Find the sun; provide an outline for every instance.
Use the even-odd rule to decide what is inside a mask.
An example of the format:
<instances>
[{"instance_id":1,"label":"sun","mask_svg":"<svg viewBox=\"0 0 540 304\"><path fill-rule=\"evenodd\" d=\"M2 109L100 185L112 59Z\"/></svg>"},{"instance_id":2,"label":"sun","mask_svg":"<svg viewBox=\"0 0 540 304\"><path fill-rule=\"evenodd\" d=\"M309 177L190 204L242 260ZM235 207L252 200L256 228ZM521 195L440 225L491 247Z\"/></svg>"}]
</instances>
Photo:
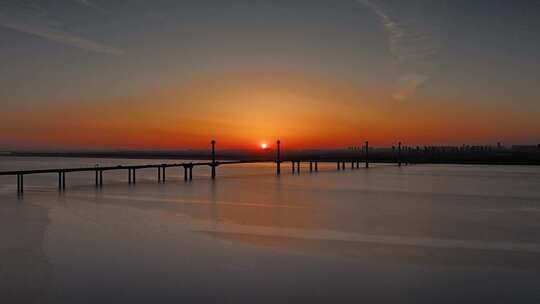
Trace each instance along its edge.
<instances>
[{"instance_id":1,"label":"sun","mask_svg":"<svg viewBox=\"0 0 540 304\"><path fill-rule=\"evenodd\" d=\"M260 145L261 149L267 149L268 147L269 146L265 143L263 143Z\"/></svg>"}]
</instances>

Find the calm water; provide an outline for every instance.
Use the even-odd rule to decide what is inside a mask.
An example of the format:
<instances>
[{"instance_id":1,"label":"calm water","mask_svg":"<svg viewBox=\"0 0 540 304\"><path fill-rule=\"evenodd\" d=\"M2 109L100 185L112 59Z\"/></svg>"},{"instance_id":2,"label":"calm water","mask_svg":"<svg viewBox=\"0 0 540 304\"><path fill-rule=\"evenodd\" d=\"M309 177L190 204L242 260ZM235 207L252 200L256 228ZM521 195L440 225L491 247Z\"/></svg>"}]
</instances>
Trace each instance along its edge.
<instances>
[{"instance_id":1,"label":"calm water","mask_svg":"<svg viewBox=\"0 0 540 304\"><path fill-rule=\"evenodd\" d=\"M184 182L179 169L168 169L166 184L156 184L157 170L138 170L136 187L127 185L127 173L105 173L103 189L93 188L93 173L68 174L67 192L57 193L55 175L26 176L24 197L17 199L15 177L0 177L0 303L224 303L529 303L540 303L540 167L432 165L397 167L379 164L370 169L335 171L335 165L323 166L319 173L308 173L305 167L300 175L291 175L289 165L285 166L281 177L276 177L271 163L218 168L218 180L210 181L208 168L195 169L193 182ZM0 157L0 169L39 168L165 162L158 160L125 160Z\"/></svg>"}]
</instances>

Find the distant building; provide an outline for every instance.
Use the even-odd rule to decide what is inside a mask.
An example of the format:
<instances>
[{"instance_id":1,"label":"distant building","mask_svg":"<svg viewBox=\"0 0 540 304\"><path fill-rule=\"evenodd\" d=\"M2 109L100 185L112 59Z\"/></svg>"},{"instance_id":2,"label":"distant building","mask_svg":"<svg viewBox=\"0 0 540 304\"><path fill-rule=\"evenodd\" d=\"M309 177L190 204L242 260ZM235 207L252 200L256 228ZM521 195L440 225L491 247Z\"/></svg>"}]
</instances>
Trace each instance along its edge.
<instances>
[{"instance_id":1,"label":"distant building","mask_svg":"<svg viewBox=\"0 0 540 304\"><path fill-rule=\"evenodd\" d=\"M512 146L512 150L518 152L540 152L540 144L536 145L514 145Z\"/></svg>"}]
</instances>

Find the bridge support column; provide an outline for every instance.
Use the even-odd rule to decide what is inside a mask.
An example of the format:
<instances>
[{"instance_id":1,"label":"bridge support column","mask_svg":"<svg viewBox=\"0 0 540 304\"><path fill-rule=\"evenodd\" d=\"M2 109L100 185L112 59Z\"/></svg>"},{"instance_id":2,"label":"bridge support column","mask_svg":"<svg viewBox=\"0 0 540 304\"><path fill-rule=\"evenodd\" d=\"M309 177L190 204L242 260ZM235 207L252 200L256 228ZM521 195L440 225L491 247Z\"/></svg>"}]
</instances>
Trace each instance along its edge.
<instances>
[{"instance_id":1,"label":"bridge support column","mask_svg":"<svg viewBox=\"0 0 540 304\"><path fill-rule=\"evenodd\" d=\"M62 172L62 190L65 190L66 188L66 177L65 172Z\"/></svg>"},{"instance_id":2,"label":"bridge support column","mask_svg":"<svg viewBox=\"0 0 540 304\"><path fill-rule=\"evenodd\" d=\"M214 179L215 179L216 175L216 160L215 147L216 141L214 140L211 141L212 149L212 156L211 173L211 178Z\"/></svg>"},{"instance_id":3,"label":"bridge support column","mask_svg":"<svg viewBox=\"0 0 540 304\"><path fill-rule=\"evenodd\" d=\"M367 140L365 143L365 168L369 168L369 143Z\"/></svg>"},{"instance_id":4,"label":"bridge support column","mask_svg":"<svg viewBox=\"0 0 540 304\"><path fill-rule=\"evenodd\" d=\"M311 160L309 163L309 169L311 173L313 170L313 163Z\"/></svg>"},{"instance_id":5,"label":"bridge support column","mask_svg":"<svg viewBox=\"0 0 540 304\"><path fill-rule=\"evenodd\" d=\"M95 185L97 188L99 184L99 180L98 175L99 175L98 170L95 170Z\"/></svg>"},{"instance_id":6,"label":"bridge support column","mask_svg":"<svg viewBox=\"0 0 540 304\"><path fill-rule=\"evenodd\" d=\"M22 194L24 191L24 175L22 174L17 174L17 190L18 194Z\"/></svg>"},{"instance_id":7,"label":"bridge support column","mask_svg":"<svg viewBox=\"0 0 540 304\"><path fill-rule=\"evenodd\" d=\"M136 182L136 170L134 167L132 170L132 183L135 184Z\"/></svg>"},{"instance_id":8,"label":"bridge support column","mask_svg":"<svg viewBox=\"0 0 540 304\"><path fill-rule=\"evenodd\" d=\"M165 183L166 177L166 166L163 166L162 169L162 182Z\"/></svg>"},{"instance_id":9,"label":"bridge support column","mask_svg":"<svg viewBox=\"0 0 540 304\"><path fill-rule=\"evenodd\" d=\"M318 169L318 161L315 161L315 170L317 173Z\"/></svg>"},{"instance_id":10,"label":"bridge support column","mask_svg":"<svg viewBox=\"0 0 540 304\"><path fill-rule=\"evenodd\" d=\"M157 167L158 171L158 183L161 183L161 167Z\"/></svg>"},{"instance_id":11,"label":"bridge support column","mask_svg":"<svg viewBox=\"0 0 540 304\"><path fill-rule=\"evenodd\" d=\"M298 161L297 164L297 173L300 173L300 161Z\"/></svg>"},{"instance_id":12,"label":"bridge support column","mask_svg":"<svg viewBox=\"0 0 540 304\"><path fill-rule=\"evenodd\" d=\"M189 180L192 180L193 178L193 165L190 165L189 170Z\"/></svg>"},{"instance_id":13,"label":"bridge support column","mask_svg":"<svg viewBox=\"0 0 540 304\"><path fill-rule=\"evenodd\" d=\"M279 175L280 175L281 171L281 157L280 144L280 140L277 140L276 142L277 146L276 163L276 174Z\"/></svg>"},{"instance_id":14,"label":"bridge support column","mask_svg":"<svg viewBox=\"0 0 540 304\"><path fill-rule=\"evenodd\" d=\"M402 143L400 141L398 144L398 166L401 166L402 165L401 156L401 147Z\"/></svg>"},{"instance_id":15,"label":"bridge support column","mask_svg":"<svg viewBox=\"0 0 540 304\"><path fill-rule=\"evenodd\" d=\"M102 187L103 185L103 170L99 170L99 186Z\"/></svg>"},{"instance_id":16,"label":"bridge support column","mask_svg":"<svg viewBox=\"0 0 540 304\"><path fill-rule=\"evenodd\" d=\"M185 166L183 166L184 170L184 181L187 181L188 179L188 168Z\"/></svg>"},{"instance_id":17,"label":"bridge support column","mask_svg":"<svg viewBox=\"0 0 540 304\"><path fill-rule=\"evenodd\" d=\"M131 184L132 182L132 173L131 169L128 169L128 184Z\"/></svg>"},{"instance_id":18,"label":"bridge support column","mask_svg":"<svg viewBox=\"0 0 540 304\"><path fill-rule=\"evenodd\" d=\"M292 165L292 172L294 175L295 171L295 162L293 161L291 161Z\"/></svg>"}]
</instances>

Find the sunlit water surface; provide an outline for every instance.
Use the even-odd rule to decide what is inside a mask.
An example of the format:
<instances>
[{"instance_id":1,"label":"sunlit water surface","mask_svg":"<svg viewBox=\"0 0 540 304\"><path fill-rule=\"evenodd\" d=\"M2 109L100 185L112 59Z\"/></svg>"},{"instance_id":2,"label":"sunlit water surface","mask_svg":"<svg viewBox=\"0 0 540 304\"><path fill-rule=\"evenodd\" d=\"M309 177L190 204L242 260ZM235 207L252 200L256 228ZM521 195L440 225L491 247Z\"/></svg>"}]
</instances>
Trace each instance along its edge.
<instances>
[{"instance_id":1,"label":"sunlit water surface","mask_svg":"<svg viewBox=\"0 0 540 304\"><path fill-rule=\"evenodd\" d=\"M218 167L218 179L211 181L208 168L195 168L193 181L184 182L181 169L167 169L167 183L157 184L157 169L138 170L136 185L127 185L127 172L105 172L103 188L95 189L93 173L67 173L67 192L59 193L56 188L57 176L53 174L26 176L24 197L17 197L15 177L0 177L0 303L299 303L540 303L540 167L432 165L403 166L375 165L369 169L337 171L334 164L320 166L319 172L310 173L306 166L299 175L291 174L289 164L284 165L282 176L276 177L273 163ZM0 157L0 170L130 164L164 163L166 160L130 160Z\"/></svg>"}]
</instances>

